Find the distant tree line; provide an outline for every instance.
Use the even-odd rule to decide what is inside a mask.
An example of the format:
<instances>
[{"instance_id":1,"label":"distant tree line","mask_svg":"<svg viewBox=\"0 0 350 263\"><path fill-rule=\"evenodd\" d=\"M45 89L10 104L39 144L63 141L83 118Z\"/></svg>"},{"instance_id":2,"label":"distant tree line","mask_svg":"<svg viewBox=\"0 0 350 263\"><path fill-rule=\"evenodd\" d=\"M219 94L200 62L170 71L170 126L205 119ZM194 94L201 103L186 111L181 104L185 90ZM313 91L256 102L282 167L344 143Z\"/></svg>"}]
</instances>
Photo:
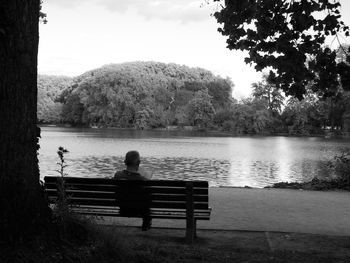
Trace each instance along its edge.
<instances>
[{"instance_id":1,"label":"distant tree line","mask_svg":"<svg viewBox=\"0 0 350 263\"><path fill-rule=\"evenodd\" d=\"M263 81L252 84L253 91L252 96L237 103L233 104L229 112L222 112L219 118L215 118L215 124L223 130L225 130L240 134L267 134L286 133L292 135L299 135L322 134L326 128L333 131L340 131L343 127L343 117L346 111L346 107L350 102L350 96L341 91L334 97L320 98L312 90L312 86L307 87L307 93L303 99L299 100L293 97L287 98L277 89L275 85L268 82L268 76L264 76Z\"/></svg>"},{"instance_id":2,"label":"distant tree line","mask_svg":"<svg viewBox=\"0 0 350 263\"><path fill-rule=\"evenodd\" d=\"M234 85L230 79L216 76L209 71L199 68L153 62L134 62L108 65L85 73L75 78L48 76L38 76L38 122L43 123L65 123L77 126L112 127L146 129L161 128L173 125L182 126L193 126L200 129L212 129L221 130L237 134L267 134L284 133L305 135L309 134L322 133L324 128L341 129L342 125L342 117L349 99L340 88L335 97L324 97L313 91L312 83L307 86L307 94L304 99L300 101L294 98L286 98L276 86L270 82L268 76L264 76L262 80L252 85L253 92L251 97L238 101L232 98L232 89Z\"/></svg>"}]
</instances>

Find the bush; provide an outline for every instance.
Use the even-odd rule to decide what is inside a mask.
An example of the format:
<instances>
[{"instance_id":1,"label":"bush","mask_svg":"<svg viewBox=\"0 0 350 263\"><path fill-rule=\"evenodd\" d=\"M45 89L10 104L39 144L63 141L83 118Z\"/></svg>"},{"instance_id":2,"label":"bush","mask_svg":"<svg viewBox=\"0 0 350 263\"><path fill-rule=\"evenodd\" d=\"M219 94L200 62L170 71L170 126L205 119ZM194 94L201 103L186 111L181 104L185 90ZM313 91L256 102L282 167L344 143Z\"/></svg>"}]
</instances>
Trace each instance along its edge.
<instances>
[{"instance_id":1,"label":"bush","mask_svg":"<svg viewBox=\"0 0 350 263\"><path fill-rule=\"evenodd\" d=\"M87 240L91 221L73 212L69 203L69 197L66 192L65 178L67 175L65 172L65 168L69 165L67 165L64 157L69 151L63 147L59 147L57 153L59 157L59 163L58 161L59 168L57 171L61 176L57 182L58 195L52 211L53 217L53 222L56 226L61 239L66 241L73 242L83 242Z\"/></svg>"},{"instance_id":2,"label":"bush","mask_svg":"<svg viewBox=\"0 0 350 263\"><path fill-rule=\"evenodd\" d=\"M232 132L236 130L236 124L235 122L231 120L226 120L228 121L224 121L222 125L222 129L225 131L229 131Z\"/></svg>"},{"instance_id":3,"label":"bush","mask_svg":"<svg viewBox=\"0 0 350 263\"><path fill-rule=\"evenodd\" d=\"M335 156L327 165L329 170L330 176L326 179L313 178L311 181L298 183L299 182L282 182L276 183L271 186L267 186L266 188L284 188L293 189L316 190L330 190L335 189L350 190L350 150L342 152L340 155Z\"/></svg>"},{"instance_id":4,"label":"bush","mask_svg":"<svg viewBox=\"0 0 350 263\"><path fill-rule=\"evenodd\" d=\"M350 186L350 150L348 150L343 152L342 151L341 155L335 156L333 160L331 161L329 165L331 169L332 169L336 179L339 183L345 187L349 188Z\"/></svg>"}]
</instances>

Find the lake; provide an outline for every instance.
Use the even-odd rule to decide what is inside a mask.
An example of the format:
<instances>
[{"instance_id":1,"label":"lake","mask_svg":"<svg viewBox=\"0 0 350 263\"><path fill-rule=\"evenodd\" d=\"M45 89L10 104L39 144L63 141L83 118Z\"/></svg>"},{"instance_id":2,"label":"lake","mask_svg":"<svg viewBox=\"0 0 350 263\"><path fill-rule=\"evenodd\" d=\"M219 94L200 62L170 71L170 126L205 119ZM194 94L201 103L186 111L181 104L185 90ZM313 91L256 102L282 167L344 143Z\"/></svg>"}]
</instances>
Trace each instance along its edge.
<instances>
[{"instance_id":1,"label":"lake","mask_svg":"<svg viewBox=\"0 0 350 263\"><path fill-rule=\"evenodd\" d=\"M68 176L91 177L112 177L115 171L124 168L123 162L126 151L137 150L141 153L142 168L153 174L153 179L200 180L207 180L211 186L240 186L263 187L281 181L296 181L300 182L311 180L314 176L323 177L327 175L326 164L335 155L346 149L350 149L350 139L328 139L316 137L307 138L305 137L261 136L239 137L200 132L162 131L147 131L111 129L66 128L58 127L42 127L39 155L39 162L41 178L47 175L59 175L57 172L59 159L57 153L58 146L66 147L70 152L66 155L67 166L66 171Z\"/></svg>"}]
</instances>

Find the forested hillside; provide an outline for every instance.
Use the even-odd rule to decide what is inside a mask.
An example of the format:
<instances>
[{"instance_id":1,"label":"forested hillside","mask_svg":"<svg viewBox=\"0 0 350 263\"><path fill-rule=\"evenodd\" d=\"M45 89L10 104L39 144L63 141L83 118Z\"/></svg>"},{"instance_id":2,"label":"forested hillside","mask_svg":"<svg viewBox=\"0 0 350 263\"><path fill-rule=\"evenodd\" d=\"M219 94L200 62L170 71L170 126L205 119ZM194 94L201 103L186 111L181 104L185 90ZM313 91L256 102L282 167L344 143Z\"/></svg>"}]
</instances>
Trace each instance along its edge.
<instances>
[{"instance_id":1,"label":"forested hillside","mask_svg":"<svg viewBox=\"0 0 350 263\"><path fill-rule=\"evenodd\" d=\"M252 85L252 96L241 101L232 98L232 92L233 84L230 79L224 79L214 75L209 71L199 68L153 62L131 62L120 64L113 64L89 71L75 78L50 76L39 76L38 83L38 118L40 123L62 123L79 126L132 128L143 129L160 128L173 125L182 126L193 126L200 129L212 129L221 130L237 134L269 134L282 133L306 135L320 133L327 127L340 130L343 124L343 116L350 99L340 87L336 96L326 98L314 91L312 82L306 87L308 93L302 101L292 98L286 98L282 92L264 76L262 80Z\"/></svg>"},{"instance_id":2,"label":"forested hillside","mask_svg":"<svg viewBox=\"0 0 350 263\"><path fill-rule=\"evenodd\" d=\"M62 117L64 122L76 125L87 125L101 127L137 128L141 129L163 127L170 125L194 125L200 127L208 127L212 125L213 117L217 111L227 109L232 103L232 84L230 80L215 76L209 71L199 68L192 68L185 66L152 62L134 62L108 65L85 73L75 78L71 86L63 91L59 100L63 104L62 111Z\"/></svg>"}]
</instances>

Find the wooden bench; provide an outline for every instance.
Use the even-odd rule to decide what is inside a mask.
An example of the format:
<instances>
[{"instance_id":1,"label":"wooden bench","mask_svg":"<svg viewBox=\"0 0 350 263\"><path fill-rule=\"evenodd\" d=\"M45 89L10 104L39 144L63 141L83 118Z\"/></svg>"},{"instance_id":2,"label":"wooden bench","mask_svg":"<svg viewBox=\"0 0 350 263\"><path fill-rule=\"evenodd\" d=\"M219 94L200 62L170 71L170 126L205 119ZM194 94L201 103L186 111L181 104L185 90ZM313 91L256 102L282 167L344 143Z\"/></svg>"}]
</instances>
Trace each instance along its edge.
<instances>
[{"instance_id":1,"label":"wooden bench","mask_svg":"<svg viewBox=\"0 0 350 263\"><path fill-rule=\"evenodd\" d=\"M80 214L106 216L122 216L119 211L117 196L123 187L133 185L141 186L146 189L150 194L150 209L152 218L175 219L186 219L186 238L191 244L196 236L196 220L210 220L211 209L208 204L209 195L208 194L208 182L204 181L184 181L162 180L136 181L132 181L98 178L89 178L65 177L64 179L66 192L71 208L76 212ZM62 177L48 176L44 178L46 192L50 203L54 204L57 198L57 184ZM133 200L130 200L130 206L132 206Z\"/></svg>"}]
</instances>

